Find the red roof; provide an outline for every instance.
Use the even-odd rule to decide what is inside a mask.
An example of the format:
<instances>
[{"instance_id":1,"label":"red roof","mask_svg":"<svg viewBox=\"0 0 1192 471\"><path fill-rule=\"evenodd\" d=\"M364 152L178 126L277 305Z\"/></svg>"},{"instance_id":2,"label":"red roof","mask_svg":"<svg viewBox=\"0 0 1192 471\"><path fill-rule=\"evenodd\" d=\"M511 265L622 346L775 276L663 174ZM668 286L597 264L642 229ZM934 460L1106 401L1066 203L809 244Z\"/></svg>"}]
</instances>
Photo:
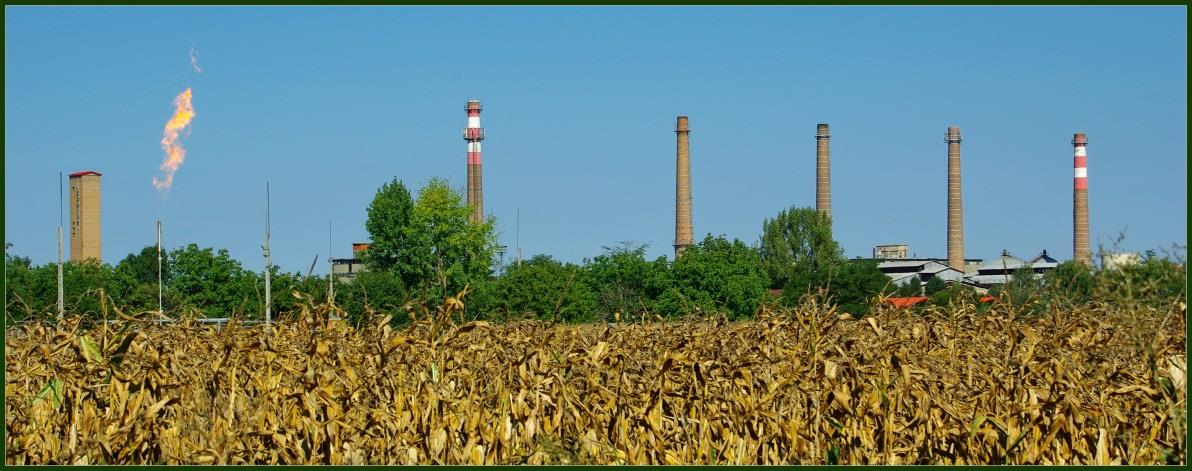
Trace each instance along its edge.
<instances>
[{"instance_id":1,"label":"red roof","mask_svg":"<svg viewBox=\"0 0 1192 471\"><path fill-rule=\"evenodd\" d=\"M80 177L86 175L91 175L102 176L102 174L98 172L94 171L86 170L88 171L81 171L70 174L69 176L73 178L76 177Z\"/></svg>"},{"instance_id":2,"label":"red roof","mask_svg":"<svg viewBox=\"0 0 1192 471\"><path fill-rule=\"evenodd\" d=\"M886 298L885 301L897 308L904 308L927 301L930 298L923 296L918 296L916 297L894 297Z\"/></svg>"}]
</instances>

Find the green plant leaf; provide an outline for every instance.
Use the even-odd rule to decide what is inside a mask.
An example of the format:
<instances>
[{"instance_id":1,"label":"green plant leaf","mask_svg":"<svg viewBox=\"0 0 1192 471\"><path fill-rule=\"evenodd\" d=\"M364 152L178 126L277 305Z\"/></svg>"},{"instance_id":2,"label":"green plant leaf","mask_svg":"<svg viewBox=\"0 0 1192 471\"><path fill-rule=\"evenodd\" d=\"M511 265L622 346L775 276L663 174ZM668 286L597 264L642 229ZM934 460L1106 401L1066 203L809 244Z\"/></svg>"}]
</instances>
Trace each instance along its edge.
<instances>
[{"instance_id":1,"label":"green plant leaf","mask_svg":"<svg viewBox=\"0 0 1192 471\"><path fill-rule=\"evenodd\" d=\"M104 363L104 357L98 345L87 335L79 336L79 341L82 352L87 361L89 362Z\"/></svg>"}]
</instances>

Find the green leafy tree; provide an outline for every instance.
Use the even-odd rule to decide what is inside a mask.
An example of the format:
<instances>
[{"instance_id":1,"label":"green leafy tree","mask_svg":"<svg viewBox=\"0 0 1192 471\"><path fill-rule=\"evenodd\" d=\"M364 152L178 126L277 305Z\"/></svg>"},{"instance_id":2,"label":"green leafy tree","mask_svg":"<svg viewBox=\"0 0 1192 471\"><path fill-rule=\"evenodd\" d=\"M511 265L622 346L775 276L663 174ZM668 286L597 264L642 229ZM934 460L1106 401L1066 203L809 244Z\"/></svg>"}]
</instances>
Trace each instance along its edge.
<instances>
[{"instance_id":1,"label":"green leafy tree","mask_svg":"<svg viewBox=\"0 0 1192 471\"><path fill-rule=\"evenodd\" d=\"M623 316L631 316L649 308L658 295L669 288L669 265L665 258L651 262L645 259L646 245L635 245L630 242L621 242L618 246L604 247L605 253L585 262L590 289L596 294L598 317L602 319L613 319L618 312Z\"/></svg>"},{"instance_id":2,"label":"green leafy tree","mask_svg":"<svg viewBox=\"0 0 1192 471\"><path fill-rule=\"evenodd\" d=\"M894 289L890 282L890 278L878 269L878 262L874 260L852 260L842 264L836 276L831 280L830 295L841 311L851 314L856 318L860 318L869 312L871 303L876 295L882 293L893 293Z\"/></svg>"},{"instance_id":3,"label":"green leafy tree","mask_svg":"<svg viewBox=\"0 0 1192 471\"><path fill-rule=\"evenodd\" d=\"M1092 270L1082 263L1070 260L1059 264L1053 269L1044 274L1043 283L1052 299L1064 305L1082 304L1091 300L1095 282Z\"/></svg>"},{"instance_id":4,"label":"green leafy tree","mask_svg":"<svg viewBox=\"0 0 1192 471\"><path fill-rule=\"evenodd\" d=\"M924 290L927 296L931 296L939 292L943 291L947 289L947 283L941 278L937 277L933 277L928 280L924 287Z\"/></svg>"},{"instance_id":5,"label":"green leafy tree","mask_svg":"<svg viewBox=\"0 0 1192 471\"><path fill-rule=\"evenodd\" d=\"M1013 271L1010 281L1006 283L994 286L989 292L996 297L1005 296L1012 305L1020 310L1021 315L1036 315L1044 312L1046 305L1046 298L1044 297L1043 282L1034 272L1032 268L1023 266Z\"/></svg>"},{"instance_id":6,"label":"green leafy tree","mask_svg":"<svg viewBox=\"0 0 1192 471\"><path fill-rule=\"evenodd\" d=\"M830 219L813 209L792 207L782 211L772 219L765 220L759 246L762 263L770 279L770 288L781 288L804 292L826 286L832 274L844 262L843 251L832 236Z\"/></svg>"},{"instance_id":7,"label":"green leafy tree","mask_svg":"<svg viewBox=\"0 0 1192 471\"><path fill-rule=\"evenodd\" d=\"M257 319L263 315L263 284L258 286L259 275L251 271L244 270L239 262L230 256L226 249L221 249L217 252L210 248L200 248L196 243L174 249L170 254L171 262L170 267L171 289L175 290L184 304L198 309L207 317L222 317L241 316L245 318Z\"/></svg>"},{"instance_id":8,"label":"green leafy tree","mask_svg":"<svg viewBox=\"0 0 1192 471\"><path fill-rule=\"evenodd\" d=\"M1161 305L1181 300L1187 302L1187 269L1177 246L1177 254L1160 257L1154 250L1148 250L1137 264L1124 266L1114 269L1102 270L1096 277L1098 295L1112 302L1122 299L1129 299L1152 305Z\"/></svg>"},{"instance_id":9,"label":"green leafy tree","mask_svg":"<svg viewBox=\"0 0 1192 471\"><path fill-rule=\"evenodd\" d=\"M5 293L6 313L12 320L24 320L49 313L55 308L56 300L56 287L53 299L46 298L47 291L43 285L45 281L40 279L39 267L33 266L30 258L13 255L10 251L12 243L6 243L5 264Z\"/></svg>"},{"instance_id":10,"label":"green leafy tree","mask_svg":"<svg viewBox=\"0 0 1192 471\"><path fill-rule=\"evenodd\" d=\"M477 224L468 220L469 210L459 192L452 189L443 179L432 179L420 192L410 212L409 220L403 231L405 246L399 255L399 271L409 287L434 300L459 292L466 286L476 287L490 277L496 246L495 219L491 217Z\"/></svg>"},{"instance_id":11,"label":"green leafy tree","mask_svg":"<svg viewBox=\"0 0 1192 471\"><path fill-rule=\"evenodd\" d=\"M394 271L369 271L357 273L349 283L335 283L335 302L345 311L349 321L354 325L359 325L369 312L380 315L393 315L393 324L400 324L408 321L407 315L401 308L407 300L407 290L398 274Z\"/></svg>"},{"instance_id":12,"label":"green leafy tree","mask_svg":"<svg viewBox=\"0 0 1192 471\"><path fill-rule=\"evenodd\" d=\"M327 284L325 278L319 277L307 277L299 272L291 273L284 273L275 265L271 271L271 307L273 319L283 319L296 315L304 306L322 304L326 299ZM263 279L257 275L256 280L263 292ZM254 309L263 309L263 304L251 303Z\"/></svg>"},{"instance_id":13,"label":"green leafy tree","mask_svg":"<svg viewBox=\"0 0 1192 471\"><path fill-rule=\"evenodd\" d=\"M923 290L924 288L922 283L917 276L909 278L910 280L898 286L897 291L898 296L907 297L915 297L923 295Z\"/></svg>"},{"instance_id":14,"label":"green leafy tree","mask_svg":"<svg viewBox=\"0 0 1192 471\"><path fill-rule=\"evenodd\" d=\"M403 251L407 248L406 231L414 204L410 193L403 183L395 178L392 182L381 185L367 209L366 228L372 241L363 258L366 265L371 271L382 271L396 268L402 260Z\"/></svg>"},{"instance_id":15,"label":"green leafy tree","mask_svg":"<svg viewBox=\"0 0 1192 471\"><path fill-rule=\"evenodd\" d=\"M136 310L156 310L158 297L157 270L157 246L146 246L138 253L129 254L115 266L113 276L113 291L109 293L122 308ZM169 253L163 250L161 271L163 286L162 295L164 308L171 310L177 306L178 301L173 291L165 287L170 286Z\"/></svg>"},{"instance_id":16,"label":"green leafy tree","mask_svg":"<svg viewBox=\"0 0 1192 471\"><path fill-rule=\"evenodd\" d=\"M576 265L557 261L546 255L538 255L518 266L510 266L503 276L479 289L469 308L476 317L499 318L513 318L530 317L542 320L552 320L572 322L590 322L595 320L597 309L597 298L586 281L584 269Z\"/></svg>"},{"instance_id":17,"label":"green leafy tree","mask_svg":"<svg viewBox=\"0 0 1192 471\"><path fill-rule=\"evenodd\" d=\"M709 234L704 240L686 249L671 265L671 289L665 292L659 303L665 313L672 315L698 312L713 313L725 313L732 319L748 318L754 314L764 296L769 282L757 251L739 240L728 241L724 236L714 237Z\"/></svg>"},{"instance_id":18,"label":"green leafy tree","mask_svg":"<svg viewBox=\"0 0 1192 471\"><path fill-rule=\"evenodd\" d=\"M964 303L978 305L979 295L973 287L958 283L954 283L933 294L929 298L929 302L934 305L945 309L945 312L952 312L949 308Z\"/></svg>"}]
</instances>

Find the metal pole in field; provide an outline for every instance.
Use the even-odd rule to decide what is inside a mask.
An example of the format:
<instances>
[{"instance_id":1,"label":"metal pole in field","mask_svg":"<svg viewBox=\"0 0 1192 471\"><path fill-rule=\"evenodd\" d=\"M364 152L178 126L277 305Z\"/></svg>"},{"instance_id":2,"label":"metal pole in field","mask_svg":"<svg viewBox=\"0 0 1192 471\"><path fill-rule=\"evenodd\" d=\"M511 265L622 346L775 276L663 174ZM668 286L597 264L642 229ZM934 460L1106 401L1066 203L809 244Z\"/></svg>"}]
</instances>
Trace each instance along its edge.
<instances>
[{"instance_id":1,"label":"metal pole in field","mask_svg":"<svg viewBox=\"0 0 1192 471\"><path fill-rule=\"evenodd\" d=\"M522 253L520 245L520 208L517 209L515 240L516 250L516 266L520 267L521 261L521 257Z\"/></svg>"},{"instance_id":2,"label":"metal pole in field","mask_svg":"<svg viewBox=\"0 0 1192 471\"><path fill-rule=\"evenodd\" d=\"M156 225L157 233L156 231L157 239L157 258L158 298L159 316L164 315L162 299L162 224L161 220L158 220Z\"/></svg>"},{"instance_id":3,"label":"metal pole in field","mask_svg":"<svg viewBox=\"0 0 1192 471\"><path fill-rule=\"evenodd\" d=\"M268 180L266 185L267 195L267 202L265 226L264 256L265 264L265 318L266 324L271 324L271 295L270 276L271 266L269 246L270 232L269 222L270 209L269 184Z\"/></svg>"},{"instance_id":4,"label":"metal pole in field","mask_svg":"<svg viewBox=\"0 0 1192 471\"><path fill-rule=\"evenodd\" d=\"M334 264L332 252L333 251L332 236L333 225L331 220L329 218L329 246L328 261L329 265L328 280L328 293L327 298L329 306L333 302L334 298Z\"/></svg>"},{"instance_id":5,"label":"metal pole in field","mask_svg":"<svg viewBox=\"0 0 1192 471\"><path fill-rule=\"evenodd\" d=\"M60 219L57 232L58 238L57 282L57 315L58 319L62 318L64 314L64 300L63 275L62 252L62 241L63 237L62 233L63 211L62 173L59 171L59 188L60 198L59 213Z\"/></svg>"}]
</instances>

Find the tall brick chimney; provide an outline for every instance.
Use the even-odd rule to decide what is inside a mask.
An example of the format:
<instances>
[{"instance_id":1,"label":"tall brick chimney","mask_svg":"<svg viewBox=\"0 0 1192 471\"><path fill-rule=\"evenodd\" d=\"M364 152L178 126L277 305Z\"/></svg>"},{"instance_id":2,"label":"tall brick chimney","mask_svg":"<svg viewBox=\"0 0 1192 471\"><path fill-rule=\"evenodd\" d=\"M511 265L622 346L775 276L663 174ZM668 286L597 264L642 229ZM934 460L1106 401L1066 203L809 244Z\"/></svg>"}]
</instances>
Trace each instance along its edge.
<instances>
[{"instance_id":1,"label":"tall brick chimney","mask_svg":"<svg viewBox=\"0 0 1192 471\"><path fill-rule=\"evenodd\" d=\"M947 196L947 253L949 266L964 272L963 215L960 150L961 136L960 129L954 125L947 129L945 140L947 142L948 154L947 167L948 171Z\"/></svg>"},{"instance_id":2,"label":"tall brick chimney","mask_svg":"<svg viewBox=\"0 0 1192 471\"><path fill-rule=\"evenodd\" d=\"M684 116L678 116L676 124L677 149L676 154L676 205L675 238L674 245L676 257L680 256L685 248L693 244L692 207L689 152L689 133L688 118Z\"/></svg>"}]
</instances>

